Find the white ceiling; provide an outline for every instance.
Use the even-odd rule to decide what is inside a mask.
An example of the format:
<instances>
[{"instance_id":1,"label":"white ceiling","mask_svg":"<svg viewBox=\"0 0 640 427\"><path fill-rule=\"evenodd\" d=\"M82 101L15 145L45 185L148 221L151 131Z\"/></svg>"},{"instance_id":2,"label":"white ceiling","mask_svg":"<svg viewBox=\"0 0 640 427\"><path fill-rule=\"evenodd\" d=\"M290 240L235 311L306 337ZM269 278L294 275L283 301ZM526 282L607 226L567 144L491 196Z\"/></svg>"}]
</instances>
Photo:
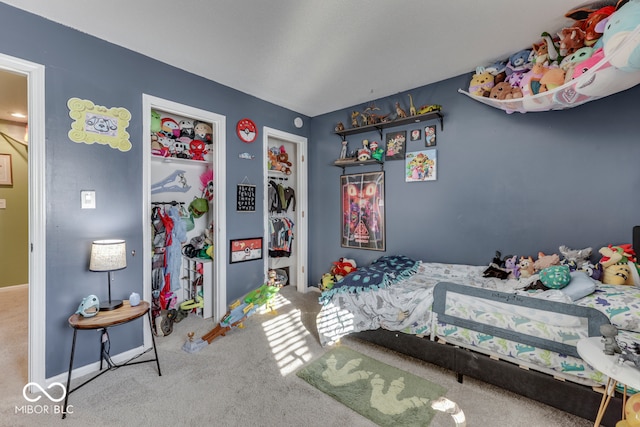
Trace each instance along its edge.
<instances>
[{"instance_id":1,"label":"white ceiling","mask_svg":"<svg viewBox=\"0 0 640 427\"><path fill-rule=\"evenodd\" d=\"M509 0L189 0L182 2L171 0L111 0L104 2L85 0L3 0L8 4L28 11L273 103L312 117L470 72L480 65L485 65L531 45L545 31L553 33L572 23L564 14L585 0L540 0L525 2Z\"/></svg>"}]
</instances>

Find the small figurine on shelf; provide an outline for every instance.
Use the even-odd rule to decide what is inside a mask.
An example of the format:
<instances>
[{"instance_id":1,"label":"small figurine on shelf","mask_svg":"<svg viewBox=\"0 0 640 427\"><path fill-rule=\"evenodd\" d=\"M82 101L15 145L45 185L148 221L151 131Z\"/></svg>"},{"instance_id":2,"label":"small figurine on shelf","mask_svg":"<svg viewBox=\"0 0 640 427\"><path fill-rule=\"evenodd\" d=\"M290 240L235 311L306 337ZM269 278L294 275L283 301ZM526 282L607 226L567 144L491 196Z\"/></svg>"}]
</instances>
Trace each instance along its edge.
<instances>
[{"instance_id":1,"label":"small figurine on shelf","mask_svg":"<svg viewBox=\"0 0 640 427\"><path fill-rule=\"evenodd\" d=\"M342 122L338 122L338 123L335 128L336 133L337 132L341 132L344 131L344 126Z\"/></svg>"},{"instance_id":2,"label":"small figurine on shelf","mask_svg":"<svg viewBox=\"0 0 640 427\"><path fill-rule=\"evenodd\" d=\"M371 157L376 160L379 161L383 161L384 151L383 149L379 147L379 143L376 141L372 141L369 145L369 146L371 153Z\"/></svg>"},{"instance_id":3,"label":"small figurine on shelf","mask_svg":"<svg viewBox=\"0 0 640 427\"><path fill-rule=\"evenodd\" d=\"M348 145L348 141L347 140L343 140L341 144L342 146L339 158L341 160L343 160L347 158Z\"/></svg>"},{"instance_id":4,"label":"small figurine on shelf","mask_svg":"<svg viewBox=\"0 0 640 427\"><path fill-rule=\"evenodd\" d=\"M351 113L352 127L355 128L359 127L358 118L358 117L360 114L359 112L355 111L354 111Z\"/></svg>"},{"instance_id":5,"label":"small figurine on shelf","mask_svg":"<svg viewBox=\"0 0 640 427\"><path fill-rule=\"evenodd\" d=\"M406 112L400 105L398 101L397 103L396 101L395 106L397 117L397 119L406 118L407 116Z\"/></svg>"},{"instance_id":6,"label":"small figurine on shelf","mask_svg":"<svg viewBox=\"0 0 640 427\"><path fill-rule=\"evenodd\" d=\"M369 144L367 139L363 140L363 148L362 148L358 150L358 160L361 161L365 161L370 159L371 157L371 152L368 146Z\"/></svg>"},{"instance_id":7,"label":"small figurine on shelf","mask_svg":"<svg viewBox=\"0 0 640 427\"><path fill-rule=\"evenodd\" d=\"M415 107L413 103L413 99L411 94L408 95L408 96L410 100L410 115L413 116L417 115L417 112Z\"/></svg>"}]
</instances>

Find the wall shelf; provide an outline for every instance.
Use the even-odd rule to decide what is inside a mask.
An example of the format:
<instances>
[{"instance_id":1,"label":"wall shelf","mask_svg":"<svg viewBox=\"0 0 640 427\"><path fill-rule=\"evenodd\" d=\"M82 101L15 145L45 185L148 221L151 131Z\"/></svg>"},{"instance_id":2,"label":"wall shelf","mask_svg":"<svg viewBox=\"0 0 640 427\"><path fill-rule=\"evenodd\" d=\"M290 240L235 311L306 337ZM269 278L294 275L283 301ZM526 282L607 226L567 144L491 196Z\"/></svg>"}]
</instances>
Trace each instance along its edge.
<instances>
[{"instance_id":1,"label":"wall shelf","mask_svg":"<svg viewBox=\"0 0 640 427\"><path fill-rule=\"evenodd\" d=\"M361 161L357 159L347 159L343 160L336 160L333 164L334 166L342 168L344 176L345 172L345 168L350 167L359 166L376 165L380 165L381 170L384 170L384 162L375 159L365 160Z\"/></svg>"},{"instance_id":2,"label":"wall shelf","mask_svg":"<svg viewBox=\"0 0 640 427\"><path fill-rule=\"evenodd\" d=\"M382 122L365 126L358 127L342 130L344 131L336 131L335 134L340 136L342 140L346 140L346 136L356 134L368 132L376 130L379 132L381 140L383 136L381 131L387 128L428 121L430 120L439 119L442 131L443 129L443 115L440 109L438 110L422 114L411 116L397 120Z\"/></svg>"}]
</instances>

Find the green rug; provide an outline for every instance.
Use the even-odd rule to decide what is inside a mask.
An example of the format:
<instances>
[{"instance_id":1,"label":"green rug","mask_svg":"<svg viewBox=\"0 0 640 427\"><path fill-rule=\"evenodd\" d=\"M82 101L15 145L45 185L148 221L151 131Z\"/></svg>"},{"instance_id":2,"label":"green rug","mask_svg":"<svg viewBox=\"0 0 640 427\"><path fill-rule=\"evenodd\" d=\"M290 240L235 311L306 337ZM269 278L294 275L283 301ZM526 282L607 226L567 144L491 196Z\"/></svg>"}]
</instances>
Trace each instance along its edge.
<instances>
[{"instance_id":1,"label":"green rug","mask_svg":"<svg viewBox=\"0 0 640 427\"><path fill-rule=\"evenodd\" d=\"M424 379L361 354L344 346L338 346L328 352L320 358L297 372L298 376L321 391L381 426L428 426L436 413L431 407L431 402L446 393L446 389Z\"/></svg>"}]
</instances>

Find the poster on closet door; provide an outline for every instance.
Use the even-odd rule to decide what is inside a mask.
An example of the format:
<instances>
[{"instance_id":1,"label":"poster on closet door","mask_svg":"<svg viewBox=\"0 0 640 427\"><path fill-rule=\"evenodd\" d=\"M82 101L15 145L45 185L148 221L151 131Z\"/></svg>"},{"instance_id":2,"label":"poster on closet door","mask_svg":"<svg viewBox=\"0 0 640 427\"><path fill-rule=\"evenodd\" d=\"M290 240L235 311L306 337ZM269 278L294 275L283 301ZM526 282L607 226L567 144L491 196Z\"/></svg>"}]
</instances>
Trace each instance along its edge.
<instances>
[{"instance_id":1,"label":"poster on closet door","mask_svg":"<svg viewBox=\"0 0 640 427\"><path fill-rule=\"evenodd\" d=\"M237 184L237 212L255 212L256 202L256 186L247 184Z\"/></svg>"}]
</instances>

